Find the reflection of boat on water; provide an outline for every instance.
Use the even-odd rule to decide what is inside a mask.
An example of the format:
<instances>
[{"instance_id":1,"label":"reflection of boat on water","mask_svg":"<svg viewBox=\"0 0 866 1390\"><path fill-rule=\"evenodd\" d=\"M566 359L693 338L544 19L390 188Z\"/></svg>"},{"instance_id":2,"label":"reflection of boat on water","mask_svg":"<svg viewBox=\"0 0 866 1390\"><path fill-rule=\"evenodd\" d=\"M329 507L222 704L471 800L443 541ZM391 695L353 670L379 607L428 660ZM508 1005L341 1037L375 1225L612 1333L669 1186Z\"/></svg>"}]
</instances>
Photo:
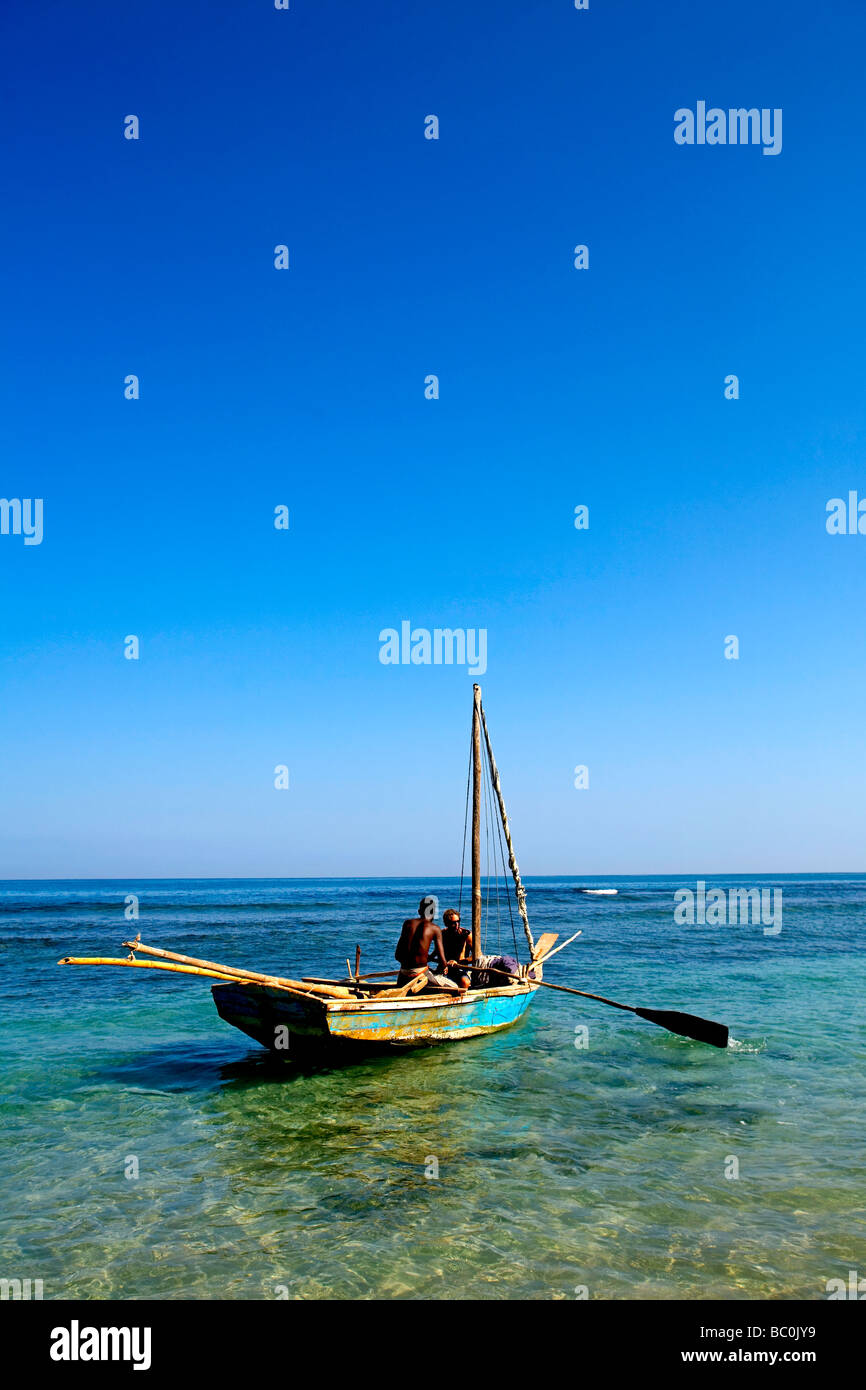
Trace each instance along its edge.
<instances>
[{"instance_id":1,"label":"reflection of boat on water","mask_svg":"<svg viewBox=\"0 0 866 1390\"><path fill-rule=\"evenodd\" d=\"M471 755L464 829L464 860L471 784L471 826L472 926L469 988L462 993L432 983L426 971L404 984L387 983L397 971L360 974L360 947L356 948L355 969L342 978L297 980L229 967L134 942L123 943L131 949L127 960L66 958L63 963L117 964L214 977L212 992L219 1016L270 1049L306 1050L318 1042L396 1046L423 1045L492 1033L515 1023L527 1009L542 980L543 962L559 936L547 932L535 943L529 924L525 898L479 688L474 686ZM494 912L499 926L506 907L514 941L516 971L496 970L496 963L510 959L482 954L482 884L481 845L482 818L488 846L486 924L490 931ZM513 895L528 947L528 960L520 965L511 894L507 887L506 852L513 883ZM135 960L136 953L157 956L168 963Z\"/></svg>"}]
</instances>

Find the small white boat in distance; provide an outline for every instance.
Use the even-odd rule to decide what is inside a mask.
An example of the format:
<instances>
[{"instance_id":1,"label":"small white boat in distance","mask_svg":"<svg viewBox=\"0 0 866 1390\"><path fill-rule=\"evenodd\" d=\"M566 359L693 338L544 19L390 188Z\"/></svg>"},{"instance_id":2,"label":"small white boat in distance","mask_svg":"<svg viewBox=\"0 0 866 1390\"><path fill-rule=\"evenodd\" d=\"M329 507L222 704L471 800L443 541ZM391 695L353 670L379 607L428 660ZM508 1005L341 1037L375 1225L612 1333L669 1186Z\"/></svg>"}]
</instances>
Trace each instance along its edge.
<instances>
[{"instance_id":1,"label":"small white boat in distance","mask_svg":"<svg viewBox=\"0 0 866 1390\"><path fill-rule=\"evenodd\" d=\"M589 888L579 887L577 891L588 895L601 896L617 895L618 890L614 888Z\"/></svg>"}]
</instances>

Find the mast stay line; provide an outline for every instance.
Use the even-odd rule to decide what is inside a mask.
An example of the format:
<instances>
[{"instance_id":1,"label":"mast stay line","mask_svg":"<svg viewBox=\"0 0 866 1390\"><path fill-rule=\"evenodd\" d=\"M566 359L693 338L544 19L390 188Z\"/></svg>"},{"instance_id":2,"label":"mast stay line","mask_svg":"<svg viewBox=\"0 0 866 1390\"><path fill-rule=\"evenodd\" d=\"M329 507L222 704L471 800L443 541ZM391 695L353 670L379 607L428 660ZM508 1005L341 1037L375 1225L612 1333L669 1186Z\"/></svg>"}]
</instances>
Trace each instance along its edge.
<instances>
[{"instance_id":1,"label":"mast stay line","mask_svg":"<svg viewBox=\"0 0 866 1390\"><path fill-rule=\"evenodd\" d=\"M480 685L474 684L473 689L472 755L472 833L471 856L472 878L472 959L477 962L481 955L481 919L482 915L480 815L481 809L481 757L480 734L481 694Z\"/></svg>"},{"instance_id":2,"label":"mast stay line","mask_svg":"<svg viewBox=\"0 0 866 1390\"><path fill-rule=\"evenodd\" d=\"M503 829L509 857L509 864L514 882L517 903L529 948L531 959L534 952L534 942L528 919L526 907L526 893L521 881L519 868L516 858L500 781L498 770L493 753L485 715L480 699L480 689L476 686L478 693L477 700L494 790L497 797Z\"/></svg>"}]
</instances>

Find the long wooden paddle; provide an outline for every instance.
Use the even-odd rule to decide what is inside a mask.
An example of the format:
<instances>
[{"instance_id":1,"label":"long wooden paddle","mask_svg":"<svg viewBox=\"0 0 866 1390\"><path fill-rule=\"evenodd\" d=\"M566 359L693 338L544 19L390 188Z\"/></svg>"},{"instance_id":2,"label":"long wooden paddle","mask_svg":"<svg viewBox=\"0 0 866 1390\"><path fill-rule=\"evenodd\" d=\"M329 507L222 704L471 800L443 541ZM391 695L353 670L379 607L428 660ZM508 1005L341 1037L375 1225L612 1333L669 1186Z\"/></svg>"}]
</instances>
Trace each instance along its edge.
<instances>
[{"instance_id":1,"label":"long wooden paddle","mask_svg":"<svg viewBox=\"0 0 866 1390\"><path fill-rule=\"evenodd\" d=\"M534 981L540 986L592 999L622 1010L628 1011L673 1033L723 1049L728 1046L729 1030L725 1025L693 1015L677 1011L640 1008L623 1004L600 995L542 981ZM522 978L503 971L486 967L491 972L520 983L526 983Z\"/></svg>"}]
</instances>

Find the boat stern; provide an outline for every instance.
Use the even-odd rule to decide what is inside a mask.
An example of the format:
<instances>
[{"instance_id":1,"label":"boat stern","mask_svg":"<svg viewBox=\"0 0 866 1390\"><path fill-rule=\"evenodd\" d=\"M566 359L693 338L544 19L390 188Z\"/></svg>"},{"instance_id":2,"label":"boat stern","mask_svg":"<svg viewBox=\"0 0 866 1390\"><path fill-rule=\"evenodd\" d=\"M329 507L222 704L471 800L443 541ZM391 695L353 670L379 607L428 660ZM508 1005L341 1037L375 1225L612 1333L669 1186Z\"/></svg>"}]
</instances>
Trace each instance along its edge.
<instances>
[{"instance_id":1,"label":"boat stern","mask_svg":"<svg viewBox=\"0 0 866 1390\"><path fill-rule=\"evenodd\" d=\"M268 1049L281 1050L288 1046L288 1035L323 1038L328 1036L326 1003L320 998L304 998L272 987L230 982L213 985L211 991L217 1011L221 1018L249 1036Z\"/></svg>"}]
</instances>

